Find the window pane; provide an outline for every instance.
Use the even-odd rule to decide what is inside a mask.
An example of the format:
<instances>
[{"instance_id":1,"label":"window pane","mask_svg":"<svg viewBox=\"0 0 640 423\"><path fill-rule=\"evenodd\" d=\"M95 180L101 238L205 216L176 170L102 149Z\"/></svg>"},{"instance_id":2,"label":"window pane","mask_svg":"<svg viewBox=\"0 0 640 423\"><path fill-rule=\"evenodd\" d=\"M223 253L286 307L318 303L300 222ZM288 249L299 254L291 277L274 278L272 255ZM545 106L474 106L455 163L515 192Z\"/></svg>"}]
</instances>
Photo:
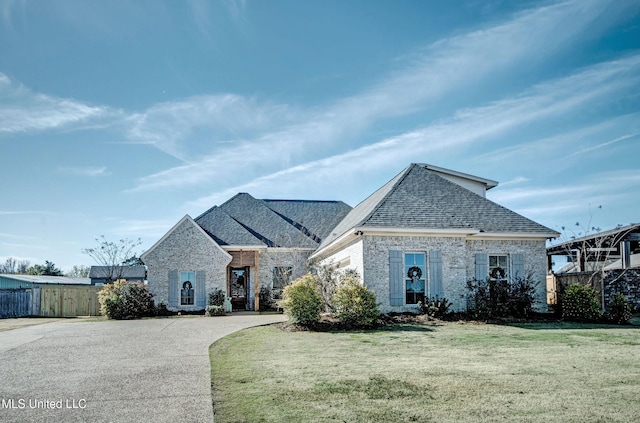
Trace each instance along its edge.
<instances>
[{"instance_id":1,"label":"window pane","mask_svg":"<svg viewBox=\"0 0 640 423\"><path fill-rule=\"evenodd\" d=\"M415 304L424 301L426 281L425 255L421 253L405 253L405 304Z\"/></svg>"}]
</instances>

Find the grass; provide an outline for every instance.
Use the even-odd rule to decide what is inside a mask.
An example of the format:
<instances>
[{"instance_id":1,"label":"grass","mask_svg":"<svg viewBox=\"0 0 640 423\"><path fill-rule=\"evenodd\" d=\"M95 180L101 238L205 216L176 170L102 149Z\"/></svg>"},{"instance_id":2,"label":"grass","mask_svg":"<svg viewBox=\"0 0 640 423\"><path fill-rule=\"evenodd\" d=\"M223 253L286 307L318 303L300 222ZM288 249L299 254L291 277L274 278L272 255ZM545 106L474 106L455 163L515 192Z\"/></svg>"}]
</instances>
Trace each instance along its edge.
<instances>
[{"instance_id":1,"label":"grass","mask_svg":"<svg viewBox=\"0 0 640 423\"><path fill-rule=\"evenodd\" d=\"M239 332L214 343L210 349L214 411L216 423L245 422L494 422L498 421L539 422L623 422L640 421L640 329L635 327L591 326L572 324L525 324L516 326L452 323L398 325L371 331L322 333L284 331L275 326L258 327Z\"/></svg>"}]
</instances>

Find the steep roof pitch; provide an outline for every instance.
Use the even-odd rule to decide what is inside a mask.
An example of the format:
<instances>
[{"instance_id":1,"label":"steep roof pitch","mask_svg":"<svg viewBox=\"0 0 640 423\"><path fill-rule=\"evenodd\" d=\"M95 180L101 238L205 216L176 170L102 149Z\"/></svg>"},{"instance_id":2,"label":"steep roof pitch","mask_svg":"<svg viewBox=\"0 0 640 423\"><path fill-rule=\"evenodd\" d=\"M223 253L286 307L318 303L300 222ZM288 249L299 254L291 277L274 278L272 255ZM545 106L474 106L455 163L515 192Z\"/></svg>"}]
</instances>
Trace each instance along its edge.
<instances>
[{"instance_id":1,"label":"steep roof pitch","mask_svg":"<svg viewBox=\"0 0 640 423\"><path fill-rule=\"evenodd\" d=\"M194 220L220 245L233 245L306 248L315 249L325 235L352 209L343 202L329 201L286 200L259 200L246 193L240 193L218 207L213 207Z\"/></svg>"},{"instance_id":2,"label":"steep roof pitch","mask_svg":"<svg viewBox=\"0 0 640 423\"><path fill-rule=\"evenodd\" d=\"M554 231L493 202L429 170L428 165L412 164L353 209L322 243L320 248L324 248L351 229L357 227L419 229L435 229L439 230L456 229L465 229L496 233L530 233L553 237Z\"/></svg>"},{"instance_id":3,"label":"steep roof pitch","mask_svg":"<svg viewBox=\"0 0 640 423\"><path fill-rule=\"evenodd\" d=\"M218 207L215 206L210 209L195 219L195 222L202 227L205 231L210 236L220 245L236 245L259 246L265 246L266 244L247 229Z\"/></svg>"},{"instance_id":4,"label":"steep roof pitch","mask_svg":"<svg viewBox=\"0 0 640 423\"><path fill-rule=\"evenodd\" d=\"M290 223L309 234L310 237L318 242L326 237L330 232L344 217L352 208L341 201L321 201L299 200L273 200L267 199L262 201L270 208Z\"/></svg>"}]
</instances>

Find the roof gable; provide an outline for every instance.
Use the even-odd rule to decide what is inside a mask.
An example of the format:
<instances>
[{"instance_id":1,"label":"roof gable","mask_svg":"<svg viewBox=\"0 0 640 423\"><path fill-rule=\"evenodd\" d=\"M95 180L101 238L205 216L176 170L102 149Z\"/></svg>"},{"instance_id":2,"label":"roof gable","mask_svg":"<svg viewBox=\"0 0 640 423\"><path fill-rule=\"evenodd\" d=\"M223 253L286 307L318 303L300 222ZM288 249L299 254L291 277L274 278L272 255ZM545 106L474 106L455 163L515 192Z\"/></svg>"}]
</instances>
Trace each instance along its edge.
<instances>
[{"instance_id":1,"label":"roof gable","mask_svg":"<svg viewBox=\"0 0 640 423\"><path fill-rule=\"evenodd\" d=\"M321 244L322 249L350 230L357 227L448 230L449 229L469 229L470 233L475 231L497 233L537 233L542 237L546 237L556 232L495 203L451 180L440 175L444 169L430 170L429 165L411 164L386 184L354 208ZM470 178L487 181L488 188L492 181L466 175ZM466 174L456 173L456 177Z\"/></svg>"},{"instance_id":2,"label":"roof gable","mask_svg":"<svg viewBox=\"0 0 640 423\"><path fill-rule=\"evenodd\" d=\"M207 239L211 242L214 247L219 250L230 259L232 258L227 252L223 250L217 242L201 227L187 214L177 223L159 240L148 250L141 254L140 258L144 262L148 257L152 256L153 251L172 235L176 231L184 224L187 224L192 226L198 231Z\"/></svg>"}]
</instances>

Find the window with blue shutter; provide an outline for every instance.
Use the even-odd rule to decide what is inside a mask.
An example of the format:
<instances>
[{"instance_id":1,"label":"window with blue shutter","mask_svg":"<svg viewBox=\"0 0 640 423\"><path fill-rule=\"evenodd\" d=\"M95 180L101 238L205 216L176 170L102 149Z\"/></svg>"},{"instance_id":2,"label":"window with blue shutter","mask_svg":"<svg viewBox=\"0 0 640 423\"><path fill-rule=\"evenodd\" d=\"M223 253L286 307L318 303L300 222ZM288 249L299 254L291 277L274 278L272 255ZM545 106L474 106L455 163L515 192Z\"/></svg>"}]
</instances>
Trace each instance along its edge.
<instances>
[{"instance_id":1,"label":"window with blue shutter","mask_svg":"<svg viewBox=\"0 0 640 423\"><path fill-rule=\"evenodd\" d=\"M389 300L391 306L402 306L404 302L403 270L403 258L401 250L389 250L389 293L390 297Z\"/></svg>"},{"instance_id":2,"label":"window with blue shutter","mask_svg":"<svg viewBox=\"0 0 640 423\"><path fill-rule=\"evenodd\" d=\"M525 277L524 262L524 258L523 254L513 254L511 258L512 258L512 275L513 279L520 279Z\"/></svg>"},{"instance_id":3,"label":"window with blue shutter","mask_svg":"<svg viewBox=\"0 0 640 423\"><path fill-rule=\"evenodd\" d=\"M205 308L207 299L206 296L206 284L205 271L200 270L195 273L195 288L196 306Z\"/></svg>"},{"instance_id":4,"label":"window with blue shutter","mask_svg":"<svg viewBox=\"0 0 640 423\"><path fill-rule=\"evenodd\" d=\"M443 292L443 284L442 261L442 255L440 251L429 251L429 292L428 294L430 298L436 298L434 297L443 298L444 297Z\"/></svg>"},{"instance_id":5,"label":"window with blue shutter","mask_svg":"<svg viewBox=\"0 0 640 423\"><path fill-rule=\"evenodd\" d=\"M481 281L485 280L489 276L488 259L488 254L478 253L475 256L475 279Z\"/></svg>"},{"instance_id":6,"label":"window with blue shutter","mask_svg":"<svg viewBox=\"0 0 640 423\"><path fill-rule=\"evenodd\" d=\"M168 292L168 306L173 307L178 306L178 295L179 287L178 289L179 279L179 274L178 270L170 270L168 277L169 281Z\"/></svg>"}]
</instances>

